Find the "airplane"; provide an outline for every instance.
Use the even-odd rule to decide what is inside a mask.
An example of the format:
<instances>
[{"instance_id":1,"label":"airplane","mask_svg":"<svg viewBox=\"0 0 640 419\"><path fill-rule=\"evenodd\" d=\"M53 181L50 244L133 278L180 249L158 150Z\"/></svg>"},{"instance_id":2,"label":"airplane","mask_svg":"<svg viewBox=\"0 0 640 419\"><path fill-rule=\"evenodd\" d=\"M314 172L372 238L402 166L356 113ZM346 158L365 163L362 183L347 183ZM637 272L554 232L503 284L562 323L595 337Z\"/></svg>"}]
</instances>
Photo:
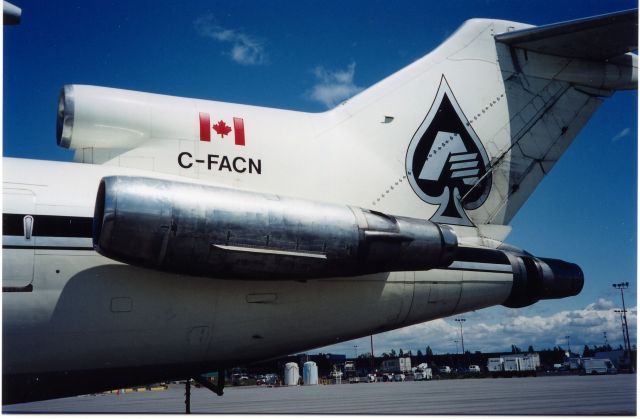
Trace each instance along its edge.
<instances>
[{"instance_id":1,"label":"airplane","mask_svg":"<svg viewBox=\"0 0 640 419\"><path fill-rule=\"evenodd\" d=\"M579 295L585 275L577 264L533 255L505 242L514 216L605 99L619 90L637 89L637 33L638 9L543 26L491 19L471 19L432 52L327 112L307 113L83 85L66 85L61 89L57 109L56 145L74 151L74 163L3 158L3 393L3 405L84 394L171 380L193 379L204 384L203 374L492 306L525 307L540 301ZM222 395L223 382L209 388Z\"/></svg>"}]
</instances>

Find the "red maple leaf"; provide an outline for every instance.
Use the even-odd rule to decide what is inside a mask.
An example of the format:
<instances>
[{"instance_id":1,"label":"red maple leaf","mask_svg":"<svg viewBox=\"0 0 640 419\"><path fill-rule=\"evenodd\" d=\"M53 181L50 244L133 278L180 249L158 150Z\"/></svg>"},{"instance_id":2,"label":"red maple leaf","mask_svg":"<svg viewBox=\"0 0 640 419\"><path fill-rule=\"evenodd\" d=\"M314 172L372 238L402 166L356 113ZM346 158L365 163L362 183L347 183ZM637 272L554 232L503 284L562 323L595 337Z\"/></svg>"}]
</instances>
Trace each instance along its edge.
<instances>
[{"instance_id":1,"label":"red maple leaf","mask_svg":"<svg viewBox=\"0 0 640 419\"><path fill-rule=\"evenodd\" d=\"M224 136L229 134L232 130L222 119L218 123L213 125L213 129L215 130L217 134L221 135L222 139Z\"/></svg>"}]
</instances>

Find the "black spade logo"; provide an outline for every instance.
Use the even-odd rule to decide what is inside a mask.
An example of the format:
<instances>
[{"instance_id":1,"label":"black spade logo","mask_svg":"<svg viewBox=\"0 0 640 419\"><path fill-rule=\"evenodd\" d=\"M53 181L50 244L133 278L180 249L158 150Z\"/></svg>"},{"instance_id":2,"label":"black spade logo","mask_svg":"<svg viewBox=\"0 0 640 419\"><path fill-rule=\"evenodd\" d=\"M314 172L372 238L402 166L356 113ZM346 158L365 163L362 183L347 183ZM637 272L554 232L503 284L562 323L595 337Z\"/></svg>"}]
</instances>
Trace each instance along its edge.
<instances>
[{"instance_id":1,"label":"black spade logo","mask_svg":"<svg viewBox=\"0 0 640 419\"><path fill-rule=\"evenodd\" d=\"M465 211L479 208L485 201L490 191L492 182L487 154L481 142L461 110L446 80L443 75L436 97L430 110L411 140L407 153L406 164L407 177L416 194L426 203L440 205L430 221L441 223L473 226Z\"/></svg>"}]
</instances>

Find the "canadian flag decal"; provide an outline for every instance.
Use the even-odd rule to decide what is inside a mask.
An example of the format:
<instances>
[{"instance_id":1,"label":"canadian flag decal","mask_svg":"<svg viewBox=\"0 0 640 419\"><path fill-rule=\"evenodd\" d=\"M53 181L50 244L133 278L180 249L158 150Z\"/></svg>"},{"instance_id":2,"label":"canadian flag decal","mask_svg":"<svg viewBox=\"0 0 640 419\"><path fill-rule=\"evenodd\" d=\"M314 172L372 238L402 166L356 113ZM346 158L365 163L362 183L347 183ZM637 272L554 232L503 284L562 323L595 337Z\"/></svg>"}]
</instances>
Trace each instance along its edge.
<instances>
[{"instance_id":1,"label":"canadian flag decal","mask_svg":"<svg viewBox=\"0 0 640 419\"><path fill-rule=\"evenodd\" d=\"M245 135L243 118L233 117L233 128L230 126L222 119L212 124L211 121L210 114L205 112L199 112L200 141L211 142L212 129L215 133L215 135L219 135L221 139L228 135L233 134L235 138L235 145L244 146L245 144Z\"/></svg>"}]
</instances>

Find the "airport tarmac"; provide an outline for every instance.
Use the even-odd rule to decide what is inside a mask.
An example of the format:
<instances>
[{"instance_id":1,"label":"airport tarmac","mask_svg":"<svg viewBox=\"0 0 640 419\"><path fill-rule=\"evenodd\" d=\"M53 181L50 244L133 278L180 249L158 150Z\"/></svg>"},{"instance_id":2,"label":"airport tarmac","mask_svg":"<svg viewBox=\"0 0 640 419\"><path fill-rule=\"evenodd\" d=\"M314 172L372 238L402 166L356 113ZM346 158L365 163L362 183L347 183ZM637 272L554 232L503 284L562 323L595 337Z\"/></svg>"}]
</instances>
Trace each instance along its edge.
<instances>
[{"instance_id":1,"label":"airport tarmac","mask_svg":"<svg viewBox=\"0 0 640 419\"><path fill-rule=\"evenodd\" d=\"M432 415L446 414L489 415L636 415L636 374L622 374L610 376L551 376L543 377L449 380L435 380L426 382L372 383L286 387L242 387L226 388L224 396L220 397L203 388L191 388L191 413L238 413L251 414L262 413L325 414L409 414ZM14 405L3 406L4 413L184 413L184 385L171 385L166 391L83 396Z\"/></svg>"}]
</instances>

